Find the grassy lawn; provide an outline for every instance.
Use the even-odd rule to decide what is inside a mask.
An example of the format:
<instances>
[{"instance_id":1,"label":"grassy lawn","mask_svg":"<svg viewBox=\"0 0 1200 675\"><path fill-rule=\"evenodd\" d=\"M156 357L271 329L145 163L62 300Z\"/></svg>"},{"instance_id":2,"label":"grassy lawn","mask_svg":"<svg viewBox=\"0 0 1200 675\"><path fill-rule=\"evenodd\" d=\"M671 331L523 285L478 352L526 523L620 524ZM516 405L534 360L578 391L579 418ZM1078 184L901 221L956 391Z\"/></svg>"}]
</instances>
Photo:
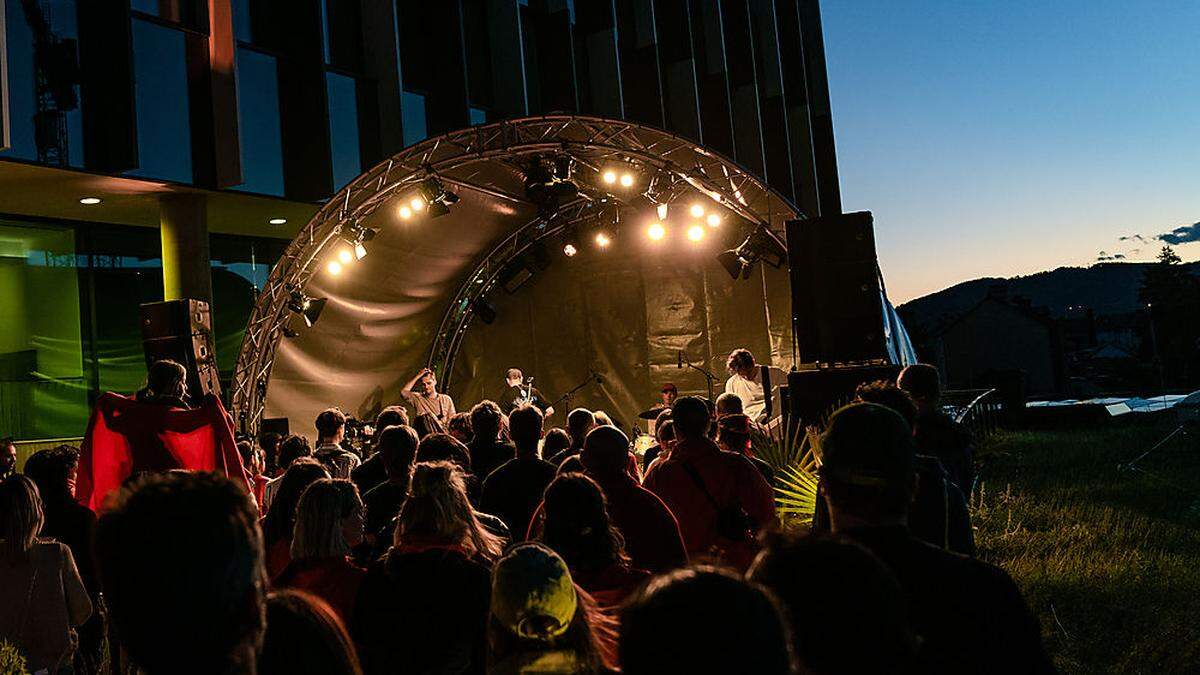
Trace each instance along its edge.
<instances>
[{"instance_id":1,"label":"grassy lawn","mask_svg":"<svg viewBox=\"0 0 1200 675\"><path fill-rule=\"evenodd\" d=\"M1127 424L1057 431L1004 431L989 439L979 451L982 485L972 502L981 558L1004 567L1018 583L1042 624L1045 643L1063 673L1159 673L1200 672L1200 429L1172 440L1138 463L1141 471L1121 470L1117 467L1147 450L1176 427L1166 420L1155 423Z\"/></svg>"}]
</instances>

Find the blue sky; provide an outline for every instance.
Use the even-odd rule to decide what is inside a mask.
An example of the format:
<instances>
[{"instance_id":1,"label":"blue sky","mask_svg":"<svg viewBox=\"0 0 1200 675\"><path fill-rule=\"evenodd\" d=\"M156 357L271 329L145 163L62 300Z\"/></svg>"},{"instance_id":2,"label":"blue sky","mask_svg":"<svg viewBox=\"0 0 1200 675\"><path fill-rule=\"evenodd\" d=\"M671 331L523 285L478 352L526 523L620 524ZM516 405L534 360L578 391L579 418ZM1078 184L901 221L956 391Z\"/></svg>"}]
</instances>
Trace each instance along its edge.
<instances>
[{"instance_id":1,"label":"blue sky","mask_svg":"<svg viewBox=\"0 0 1200 675\"><path fill-rule=\"evenodd\" d=\"M1200 220L1200 2L1082 0L823 0L822 11L844 210L873 210L880 258L890 296L898 303L975 277L1026 274L1065 265L1091 265L1102 251L1129 260L1150 260L1163 243L1152 238ZM1175 246L1184 260L1200 260L1200 242ZM1146 242L1119 238L1140 233Z\"/></svg>"}]
</instances>

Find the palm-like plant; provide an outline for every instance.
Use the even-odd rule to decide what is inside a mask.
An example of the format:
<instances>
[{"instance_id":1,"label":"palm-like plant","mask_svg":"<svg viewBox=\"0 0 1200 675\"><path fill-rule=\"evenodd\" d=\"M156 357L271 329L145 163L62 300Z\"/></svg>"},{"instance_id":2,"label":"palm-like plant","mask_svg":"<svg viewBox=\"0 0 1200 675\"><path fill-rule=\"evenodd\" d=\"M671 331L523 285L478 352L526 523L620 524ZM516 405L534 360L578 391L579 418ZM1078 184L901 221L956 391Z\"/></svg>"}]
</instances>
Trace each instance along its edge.
<instances>
[{"instance_id":1,"label":"palm-like plant","mask_svg":"<svg viewBox=\"0 0 1200 675\"><path fill-rule=\"evenodd\" d=\"M803 429L779 429L773 432L763 432L754 446L757 457L770 465L775 471L774 485L777 515L785 527L798 524L811 525L816 506L817 490L817 462L813 449L813 439L817 432L813 427Z\"/></svg>"}]
</instances>

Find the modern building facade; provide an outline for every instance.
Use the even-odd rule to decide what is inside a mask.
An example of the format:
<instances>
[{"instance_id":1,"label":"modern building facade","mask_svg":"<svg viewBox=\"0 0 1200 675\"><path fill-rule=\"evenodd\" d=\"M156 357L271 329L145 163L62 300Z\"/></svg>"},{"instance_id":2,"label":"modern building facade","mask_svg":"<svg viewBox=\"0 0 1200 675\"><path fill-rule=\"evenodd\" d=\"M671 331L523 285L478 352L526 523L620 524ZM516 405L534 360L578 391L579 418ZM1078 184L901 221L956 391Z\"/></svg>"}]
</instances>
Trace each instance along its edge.
<instances>
[{"instance_id":1,"label":"modern building facade","mask_svg":"<svg viewBox=\"0 0 1200 675\"><path fill-rule=\"evenodd\" d=\"M289 239L328 198L360 172L408 145L443 132L501 119L571 111L635 121L669 130L733 158L809 214L841 211L817 0L184 0L0 0L3 11L0 98L0 434L23 439L79 436L91 401L100 390L134 390L145 376L136 305L180 296L211 299L220 368L231 370L254 297Z\"/></svg>"}]
</instances>

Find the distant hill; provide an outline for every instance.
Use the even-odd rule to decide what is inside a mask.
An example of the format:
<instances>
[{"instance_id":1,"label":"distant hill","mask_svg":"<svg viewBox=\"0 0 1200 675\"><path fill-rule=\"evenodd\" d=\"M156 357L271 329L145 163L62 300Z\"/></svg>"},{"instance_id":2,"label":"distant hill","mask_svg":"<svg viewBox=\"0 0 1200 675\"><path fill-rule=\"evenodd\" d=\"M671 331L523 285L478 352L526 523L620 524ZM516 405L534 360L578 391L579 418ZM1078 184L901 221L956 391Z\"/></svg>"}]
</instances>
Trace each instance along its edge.
<instances>
[{"instance_id":1,"label":"distant hill","mask_svg":"<svg viewBox=\"0 0 1200 675\"><path fill-rule=\"evenodd\" d=\"M1028 297L1034 307L1046 307L1053 316L1062 316L1068 306L1079 305L1092 308L1098 316L1127 314L1138 309L1137 297L1146 267L1156 263L1099 263L1089 267L1064 267L1031 275L1008 278L983 278L967 281L906 303L898 308L907 325L917 333L923 333L967 311L985 297L992 285L1007 282L1009 295ZM1183 264L1193 275L1200 275L1200 262Z\"/></svg>"}]
</instances>

